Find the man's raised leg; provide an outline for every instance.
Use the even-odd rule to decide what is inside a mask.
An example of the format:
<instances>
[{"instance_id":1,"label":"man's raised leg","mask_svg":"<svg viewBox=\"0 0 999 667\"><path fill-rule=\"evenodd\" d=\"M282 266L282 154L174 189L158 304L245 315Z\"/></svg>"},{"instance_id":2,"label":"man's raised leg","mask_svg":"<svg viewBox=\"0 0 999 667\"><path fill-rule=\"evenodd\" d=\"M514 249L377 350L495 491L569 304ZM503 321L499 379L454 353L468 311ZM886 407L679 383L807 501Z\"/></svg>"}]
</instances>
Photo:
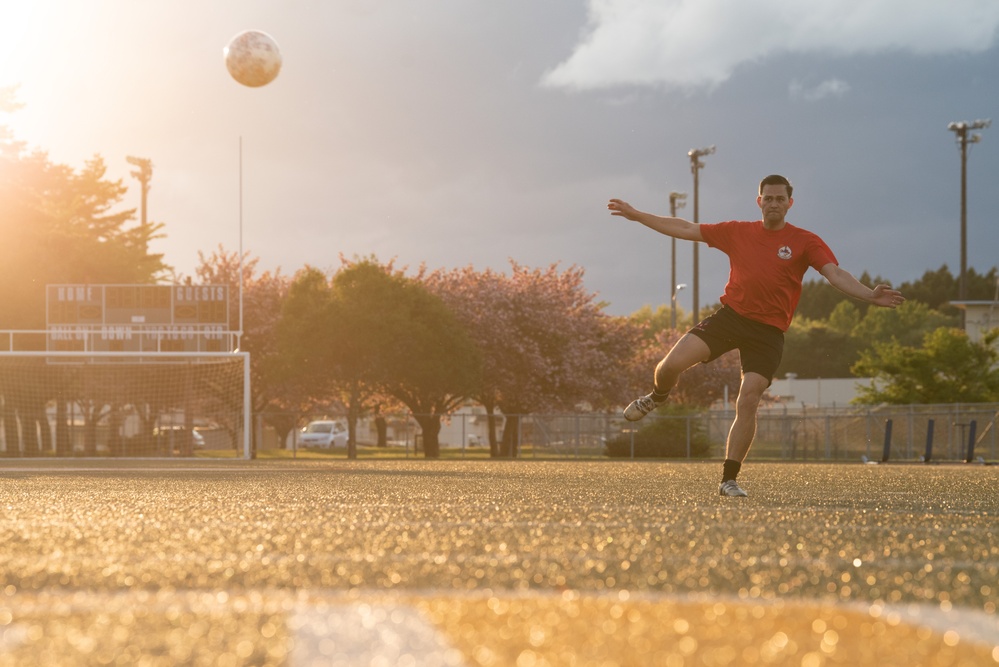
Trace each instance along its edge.
<instances>
[{"instance_id":1,"label":"man's raised leg","mask_svg":"<svg viewBox=\"0 0 999 667\"><path fill-rule=\"evenodd\" d=\"M661 405L667 400L669 393L677 383L681 374L693 365L707 360L710 356L710 349L704 341L695 335L685 334L673 347L657 366L654 375L654 387L652 392L633 401L624 411L624 417L630 421L638 421Z\"/></svg>"}]
</instances>

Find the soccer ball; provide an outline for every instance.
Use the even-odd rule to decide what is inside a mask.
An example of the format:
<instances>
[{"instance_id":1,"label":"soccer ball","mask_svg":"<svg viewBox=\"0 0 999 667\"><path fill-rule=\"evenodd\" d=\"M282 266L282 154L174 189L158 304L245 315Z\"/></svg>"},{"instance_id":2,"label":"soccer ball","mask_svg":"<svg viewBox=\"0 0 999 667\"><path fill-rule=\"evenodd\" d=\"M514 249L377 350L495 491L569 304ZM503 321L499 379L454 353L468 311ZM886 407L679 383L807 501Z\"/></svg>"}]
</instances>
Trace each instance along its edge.
<instances>
[{"instance_id":1,"label":"soccer ball","mask_svg":"<svg viewBox=\"0 0 999 667\"><path fill-rule=\"evenodd\" d=\"M279 72L282 64L282 58L277 44L271 36L261 31L249 30L237 34L223 50L225 65L230 75L240 84L250 87L258 87L266 85L275 79Z\"/></svg>"}]
</instances>

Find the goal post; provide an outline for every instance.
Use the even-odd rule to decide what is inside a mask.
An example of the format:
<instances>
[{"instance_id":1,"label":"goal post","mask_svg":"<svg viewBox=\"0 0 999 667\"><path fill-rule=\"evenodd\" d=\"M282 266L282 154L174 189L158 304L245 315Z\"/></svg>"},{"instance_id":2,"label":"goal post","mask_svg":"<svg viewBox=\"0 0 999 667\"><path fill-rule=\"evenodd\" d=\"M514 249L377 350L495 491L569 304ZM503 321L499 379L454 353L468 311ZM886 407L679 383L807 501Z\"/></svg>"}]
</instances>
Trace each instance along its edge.
<instances>
[{"instance_id":1,"label":"goal post","mask_svg":"<svg viewBox=\"0 0 999 667\"><path fill-rule=\"evenodd\" d=\"M0 456L145 457L169 458L205 455L251 458L250 358L247 352L184 352L0 351Z\"/></svg>"}]
</instances>

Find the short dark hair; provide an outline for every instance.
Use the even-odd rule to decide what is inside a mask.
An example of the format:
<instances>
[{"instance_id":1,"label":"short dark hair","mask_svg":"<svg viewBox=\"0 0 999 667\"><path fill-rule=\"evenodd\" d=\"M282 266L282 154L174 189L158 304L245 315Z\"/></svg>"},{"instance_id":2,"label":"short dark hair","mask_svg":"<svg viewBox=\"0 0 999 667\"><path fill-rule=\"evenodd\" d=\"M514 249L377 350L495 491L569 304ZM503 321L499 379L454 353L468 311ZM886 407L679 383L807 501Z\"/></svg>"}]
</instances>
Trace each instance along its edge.
<instances>
[{"instance_id":1,"label":"short dark hair","mask_svg":"<svg viewBox=\"0 0 999 667\"><path fill-rule=\"evenodd\" d=\"M761 194L765 185L784 185L786 188L788 197L791 198L793 191L793 187L789 180L785 177L777 174L772 174L762 179L759 186L759 194Z\"/></svg>"}]
</instances>

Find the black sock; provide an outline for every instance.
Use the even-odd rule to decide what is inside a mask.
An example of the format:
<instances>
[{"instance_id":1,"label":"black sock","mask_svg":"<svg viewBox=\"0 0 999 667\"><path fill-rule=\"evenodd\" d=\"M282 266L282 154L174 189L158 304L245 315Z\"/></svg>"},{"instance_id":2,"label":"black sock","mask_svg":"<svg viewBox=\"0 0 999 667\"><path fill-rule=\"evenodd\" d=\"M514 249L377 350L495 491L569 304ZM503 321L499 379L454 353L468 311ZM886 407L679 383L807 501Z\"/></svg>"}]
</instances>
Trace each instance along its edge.
<instances>
[{"instance_id":1,"label":"black sock","mask_svg":"<svg viewBox=\"0 0 999 667\"><path fill-rule=\"evenodd\" d=\"M735 460L725 459L723 466L723 474L722 483L727 481L736 479L741 469L741 462Z\"/></svg>"}]
</instances>

